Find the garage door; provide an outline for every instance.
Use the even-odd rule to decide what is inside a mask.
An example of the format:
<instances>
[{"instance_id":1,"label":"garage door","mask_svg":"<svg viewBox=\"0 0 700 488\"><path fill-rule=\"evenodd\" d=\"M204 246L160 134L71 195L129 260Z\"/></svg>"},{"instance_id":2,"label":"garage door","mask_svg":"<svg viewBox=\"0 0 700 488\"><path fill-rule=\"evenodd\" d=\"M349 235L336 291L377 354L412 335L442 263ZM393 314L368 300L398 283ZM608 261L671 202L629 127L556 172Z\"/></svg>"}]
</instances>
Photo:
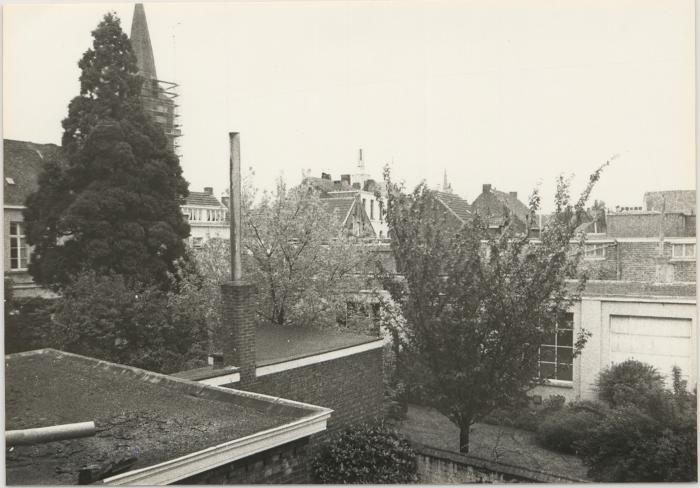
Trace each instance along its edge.
<instances>
[{"instance_id":1,"label":"garage door","mask_svg":"<svg viewBox=\"0 0 700 488\"><path fill-rule=\"evenodd\" d=\"M692 357L692 343L691 339L692 321L687 319L631 316L617 316L611 315L611 363L615 364L630 359L635 359L652 365L669 380L674 364L681 368L684 379L688 380L691 373Z\"/></svg>"}]
</instances>

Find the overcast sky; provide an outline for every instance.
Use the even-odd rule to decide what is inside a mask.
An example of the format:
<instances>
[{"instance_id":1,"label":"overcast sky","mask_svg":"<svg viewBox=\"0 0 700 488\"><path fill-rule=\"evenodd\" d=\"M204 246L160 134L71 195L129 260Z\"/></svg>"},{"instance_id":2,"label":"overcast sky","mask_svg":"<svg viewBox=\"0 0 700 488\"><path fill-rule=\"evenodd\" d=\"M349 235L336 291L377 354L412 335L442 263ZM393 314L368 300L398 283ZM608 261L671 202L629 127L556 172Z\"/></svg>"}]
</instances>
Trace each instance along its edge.
<instances>
[{"instance_id":1,"label":"overcast sky","mask_svg":"<svg viewBox=\"0 0 700 488\"><path fill-rule=\"evenodd\" d=\"M180 83L181 161L192 191L212 185L218 195L228 184L228 131L240 131L243 165L254 167L257 187L270 188L281 173L291 184L299 181L303 169L331 172L334 178L355 171L358 148L363 148L368 171L380 179L383 165L392 162L394 176L412 186L424 178L432 186L441 182L445 170L455 191L471 203L485 182L505 191L517 191L523 199L539 181L550 204L555 175L575 173L578 190L592 170L616 153L620 156L605 173L594 197L613 205L641 205L644 191L695 188L694 69L693 0L587 0L372 1L189 3L145 3L159 78ZM107 10L117 12L128 35L134 4L102 4L4 6L3 122L5 138L59 143L68 102L79 90L77 61L91 44L91 33Z\"/></svg>"}]
</instances>

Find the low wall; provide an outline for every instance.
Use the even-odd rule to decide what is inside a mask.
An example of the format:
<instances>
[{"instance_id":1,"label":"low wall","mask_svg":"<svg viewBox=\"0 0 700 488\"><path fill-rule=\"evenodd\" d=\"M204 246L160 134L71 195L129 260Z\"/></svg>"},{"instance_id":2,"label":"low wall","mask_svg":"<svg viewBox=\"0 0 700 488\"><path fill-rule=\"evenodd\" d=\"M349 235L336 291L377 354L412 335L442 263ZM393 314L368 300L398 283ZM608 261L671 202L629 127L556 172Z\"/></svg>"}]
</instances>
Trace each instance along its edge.
<instances>
[{"instance_id":1,"label":"low wall","mask_svg":"<svg viewBox=\"0 0 700 488\"><path fill-rule=\"evenodd\" d=\"M515 482L528 483L538 482L547 483L570 483L585 482L585 480L558 476L517 466L492 461L454 452L442 450L414 443L413 447L417 453L419 479L421 484L451 484L474 483L511 483Z\"/></svg>"}]
</instances>

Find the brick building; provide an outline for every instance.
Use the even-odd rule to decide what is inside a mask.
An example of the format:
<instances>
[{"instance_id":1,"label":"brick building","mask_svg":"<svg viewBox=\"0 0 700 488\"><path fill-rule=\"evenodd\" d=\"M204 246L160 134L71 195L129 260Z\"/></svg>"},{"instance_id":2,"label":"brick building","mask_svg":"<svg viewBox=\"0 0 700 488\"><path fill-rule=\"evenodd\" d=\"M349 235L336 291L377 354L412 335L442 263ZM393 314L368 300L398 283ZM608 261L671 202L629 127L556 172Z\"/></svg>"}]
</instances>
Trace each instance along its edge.
<instances>
[{"instance_id":1,"label":"brick building","mask_svg":"<svg viewBox=\"0 0 700 488\"><path fill-rule=\"evenodd\" d=\"M695 209L688 205L695 202L694 192L682 191L650 192L645 194L645 207L619 208L606 214L606 233L588 234L583 261L590 278L580 300L563 320L558 335L541 347L541 375L552 379L549 386L536 388L534 395L560 394L570 399L595 399L594 383L600 371L611 364L634 358L651 364L670 381L672 365L680 366L691 390L697 383L696 243L695 230ZM572 359L573 340L582 328L593 334L579 358Z\"/></svg>"},{"instance_id":2,"label":"brick building","mask_svg":"<svg viewBox=\"0 0 700 488\"><path fill-rule=\"evenodd\" d=\"M3 183L4 197L3 215L4 219L4 277L11 279L13 291L16 297L39 296L54 296L50 292L37 286L27 271L31 256L31 249L26 242L23 213L27 197L38 188L38 176L46 161L63 159L61 148L53 144L41 144L25 141L3 139L4 177Z\"/></svg>"},{"instance_id":3,"label":"brick building","mask_svg":"<svg viewBox=\"0 0 700 488\"><path fill-rule=\"evenodd\" d=\"M516 232L523 233L529 231L529 208L522 202L518 198L517 192L505 192L497 190L490 184L484 184L482 188L482 193L472 202L471 207L473 213L477 214L489 224L487 225L497 233L502 229L505 222L506 215L509 215Z\"/></svg>"}]
</instances>

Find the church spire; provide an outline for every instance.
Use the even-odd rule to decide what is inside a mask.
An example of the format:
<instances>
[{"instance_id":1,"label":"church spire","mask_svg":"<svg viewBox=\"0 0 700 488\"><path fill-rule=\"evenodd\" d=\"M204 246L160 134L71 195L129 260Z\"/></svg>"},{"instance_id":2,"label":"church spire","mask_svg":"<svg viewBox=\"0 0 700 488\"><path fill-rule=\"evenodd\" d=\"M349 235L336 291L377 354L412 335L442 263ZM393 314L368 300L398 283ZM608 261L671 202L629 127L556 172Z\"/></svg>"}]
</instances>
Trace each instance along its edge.
<instances>
[{"instance_id":1,"label":"church spire","mask_svg":"<svg viewBox=\"0 0 700 488\"><path fill-rule=\"evenodd\" d=\"M144 7L140 2L135 5L132 23L130 41L131 39L132 48L136 56L139 72L145 79L157 79L155 63Z\"/></svg>"}]
</instances>

